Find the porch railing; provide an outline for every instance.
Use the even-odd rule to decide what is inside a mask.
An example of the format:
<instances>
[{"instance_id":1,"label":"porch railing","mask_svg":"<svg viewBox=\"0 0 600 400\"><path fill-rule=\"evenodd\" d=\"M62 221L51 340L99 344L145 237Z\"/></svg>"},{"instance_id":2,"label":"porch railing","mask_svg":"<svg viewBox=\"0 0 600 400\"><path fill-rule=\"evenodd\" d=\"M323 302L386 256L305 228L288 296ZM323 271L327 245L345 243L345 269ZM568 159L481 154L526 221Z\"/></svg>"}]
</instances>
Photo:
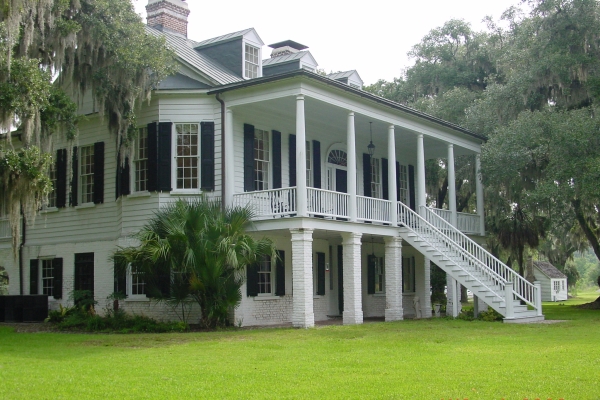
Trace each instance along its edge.
<instances>
[{"instance_id":1,"label":"porch railing","mask_svg":"<svg viewBox=\"0 0 600 400\"><path fill-rule=\"evenodd\" d=\"M348 218L349 214L349 203L350 196L344 193L308 187L307 190L307 211L309 215L312 215L335 218Z\"/></svg>"},{"instance_id":2,"label":"porch railing","mask_svg":"<svg viewBox=\"0 0 600 400\"><path fill-rule=\"evenodd\" d=\"M357 219L361 221L367 221L383 223L391 223L391 217L392 201L362 196L357 196Z\"/></svg>"},{"instance_id":3,"label":"porch railing","mask_svg":"<svg viewBox=\"0 0 600 400\"><path fill-rule=\"evenodd\" d=\"M471 234L480 234L480 216L476 214L458 212L457 215L457 229L464 233ZM434 208L430 208L430 210L445 221L450 224L452 223L452 214L450 210L440 209ZM442 228L437 226L436 226L437 229Z\"/></svg>"},{"instance_id":4,"label":"porch railing","mask_svg":"<svg viewBox=\"0 0 600 400\"><path fill-rule=\"evenodd\" d=\"M233 197L234 206L250 207L255 215L255 219L263 219L279 217L296 214L296 187L289 187L291 188L276 189L236 194Z\"/></svg>"}]
</instances>

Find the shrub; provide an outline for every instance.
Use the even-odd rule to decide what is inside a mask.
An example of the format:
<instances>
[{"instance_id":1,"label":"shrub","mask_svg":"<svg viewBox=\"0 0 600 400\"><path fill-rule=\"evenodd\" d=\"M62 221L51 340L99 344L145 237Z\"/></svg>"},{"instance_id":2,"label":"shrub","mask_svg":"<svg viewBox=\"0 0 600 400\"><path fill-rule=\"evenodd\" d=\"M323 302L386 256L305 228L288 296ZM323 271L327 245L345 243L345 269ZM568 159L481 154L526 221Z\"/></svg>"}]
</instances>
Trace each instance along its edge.
<instances>
[{"instance_id":1,"label":"shrub","mask_svg":"<svg viewBox=\"0 0 600 400\"><path fill-rule=\"evenodd\" d=\"M478 319L489 322L502 321L504 317L499 313L493 309L492 308L488 308L488 309L489 310L480 312L478 316Z\"/></svg>"},{"instance_id":2,"label":"shrub","mask_svg":"<svg viewBox=\"0 0 600 400\"><path fill-rule=\"evenodd\" d=\"M459 315L458 315L457 319L469 321L473 321L475 318L474 316L474 312L473 308L463 308Z\"/></svg>"}]
</instances>

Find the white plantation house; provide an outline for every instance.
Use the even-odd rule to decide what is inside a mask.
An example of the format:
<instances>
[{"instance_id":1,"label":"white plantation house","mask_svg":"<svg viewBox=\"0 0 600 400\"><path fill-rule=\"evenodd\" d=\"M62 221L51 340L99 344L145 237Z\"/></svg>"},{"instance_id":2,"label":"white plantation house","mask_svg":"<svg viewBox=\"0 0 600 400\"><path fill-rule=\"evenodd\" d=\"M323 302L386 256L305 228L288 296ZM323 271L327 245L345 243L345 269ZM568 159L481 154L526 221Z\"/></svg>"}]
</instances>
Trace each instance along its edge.
<instances>
[{"instance_id":1,"label":"white plantation house","mask_svg":"<svg viewBox=\"0 0 600 400\"><path fill-rule=\"evenodd\" d=\"M20 262L13 258L6 221L0 223L0 260L10 276L10 294L47 294L51 309L65 302L72 289L90 289L101 305L117 286L126 288L128 298L122 302L122 309L159 318L172 318L167 308L148 300L143 280L132 271L125 280L115 279L110 254L149 219L158 208L179 198L193 198L202 194L221 199L225 205L249 205L256 213L253 232L274 239L282 260L248 267L242 302L231 318L245 326L290 323L298 327L312 327L315 322L342 316L344 324L361 324L364 317L384 317L387 322L414 316L431 317L430 266L431 261L448 273L449 315L458 313L457 282L467 287L476 297L478 307L488 305L513 322L543 319L540 287L527 282L476 243L484 234L482 185L477 180L477 214L457 213L454 180L454 156L480 154L483 136L361 90L363 82L356 70L323 76L315 72L318 64L306 46L289 40L271 45L270 58L257 31L252 28L198 42L187 38L188 3L181 0L148 0L148 33L165 36L180 61L180 73L164 80L138 114L140 129L134 155L122 168L118 162L117 147L91 100L82 102L81 112L89 117L80 126L80 136L72 151L67 143L55 143L57 159L53 175L55 187L49 206L32 226L28 226ZM450 209L446 211L426 207L425 161L441 157L448 159Z\"/></svg>"}]
</instances>

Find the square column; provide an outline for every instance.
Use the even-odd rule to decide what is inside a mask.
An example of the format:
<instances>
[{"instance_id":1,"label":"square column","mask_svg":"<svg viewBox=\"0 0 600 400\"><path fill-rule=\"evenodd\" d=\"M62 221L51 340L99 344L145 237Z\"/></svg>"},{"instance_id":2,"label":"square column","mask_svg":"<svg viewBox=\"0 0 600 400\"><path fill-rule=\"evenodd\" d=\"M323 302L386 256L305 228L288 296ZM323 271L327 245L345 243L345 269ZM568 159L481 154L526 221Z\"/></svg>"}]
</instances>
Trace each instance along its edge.
<instances>
[{"instance_id":1,"label":"square column","mask_svg":"<svg viewBox=\"0 0 600 400\"><path fill-rule=\"evenodd\" d=\"M403 310L402 283L402 239L399 237L385 237L385 286L386 298L385 321L391 321L402 320L404 312Z\"/></svg>"},{"instance_id":2,"label":"square column","mask_svg":"<svg viewBox=\"0 0 600 400\"><path fill-rule=\"evenodd\" d=\"M292 254L293 301L292 321L293 327L306 328L314 327L313 292L312 255L313 229L290 229L291 234Z\"/></svg>"},{"instance_id":3,"label":"square column","mask_svg":"<svg viewBox=\"0 0 600 400\"><path fill-rule=\"evenodd\" d=\"M307 217L307 197L306 174L306 147L305 118L304 95L297 95L296 98L296 185L297 191L296 195L297 203L297 215L301 217Z\"/></svg>"},{"instance_id":4,"label":"square column","mask_svg":"<svg viewBox=\"0 0 600 400\"><path fill-rule=\"evenodd\" d=\"M448 144L447 164L448 184L448 191L449 209L451 213L451 225L457 228L457 215L456 192L456 185L454 157L453 144ZM443 206L439 203L436 207L440 208Z\"/></svg>"},{"instance_id":5,"label":"square column","mask_svg":"<svg viewBox=\"0 0 600 400\"><path fill-rule=\"evenodd\" d=\"M460 284L447 273L447 300L446 315L448 316L457 317L461 310L460 295Z\"/></svg>"},{"instance_id":6,"label":"square column","mask_svg":"<svg viewBox=\"0 0 600 400\"><path fill-rule=\"evenodd\" d=\"M347 181L347 186L349 197L349 203L348 208L350 221L356 222L357 218L357 182L356 177L357 173L356 168L356 155L355 132L354 112L349 112L347 122L347 172L348 176Z\"/></svg>"},{"instance_id":7,"label":"square column","mask_svg":"<svg viewBox=\"0 0 600 400\"><path fill-rule=\"evenodd\" d=\"M343 325L359 324L363 324L362 297L361 268L361 233L342 233L343 243L343 288L344 300Z\"/></svg>"},{"instance_id":8,"label":"square column","mask_svg":"<svg viewBox=\"0 0 600 400\"><path fill-rule=\"evenodd\" d=\"M419 134L417 138L417 191L416 195L417 201L417 210L416 210L419 215L422 215L423 211L421 208L426 206L426 196L425 173L425 166L424 143L424 134Z\"/></svg>"},{"instance_id":9,"label":"square column","mask_svg":"<svg viewBox=\"0 0 600 400\"><path fill-rule=\"evenodd\" d=\"M391 202L391 211L390 219L392 226L397 226L397 192L396 169L395 137L394 125L390 125L388 129L388 187L389 199Z\"/></svg>"},{"instance_id":10,"label":"square column","mask_svg":"<svg viewBox=\"0 0 600 400\"><path fill-rule=\"evenodd\" d=\"M233 199L235 188L235 174L234 167L235 163L234 160L235 158L233 124L233 113L231 109L227 107L225 117L225 131L223 137L223 144L225 148L225 161L223 164L225 168L224 175L224 181L223 183L225 191L225 206L229 207L233 206Z\"/></svg>"},{"instance_id":11,"label":"square column","mask_svg":"<svg viewBox=\"0 0 600 400\"><path fill-rule=\"evenodd\" d=\"M432 312L431 297L430 293L431 287L430 279L431 273L431 260L425 257L424 260L424 278L423 282L424 288L424 295L421 303L422 313L422 318L432 318Z\"/></svg>"}]
</instances>

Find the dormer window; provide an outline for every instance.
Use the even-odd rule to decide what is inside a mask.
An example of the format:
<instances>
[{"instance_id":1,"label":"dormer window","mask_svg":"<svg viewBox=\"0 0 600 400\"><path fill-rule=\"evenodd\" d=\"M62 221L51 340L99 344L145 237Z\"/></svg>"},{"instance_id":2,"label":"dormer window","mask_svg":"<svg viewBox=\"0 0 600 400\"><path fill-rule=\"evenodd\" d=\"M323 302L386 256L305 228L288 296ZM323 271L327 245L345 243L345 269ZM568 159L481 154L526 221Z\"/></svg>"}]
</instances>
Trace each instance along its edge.
<instances>
[{"instance_id":1,"label":"dormer window","mask_svg":"<svg viewBox=\"0 0 600 400\"><path fill-rule=\"evenodd\" d=\"M246 44L245 45L245 78L252 79L250 78L255 78L259 77L259 65L260 55L259 48Z\"/></svg>"}]
</instances>

